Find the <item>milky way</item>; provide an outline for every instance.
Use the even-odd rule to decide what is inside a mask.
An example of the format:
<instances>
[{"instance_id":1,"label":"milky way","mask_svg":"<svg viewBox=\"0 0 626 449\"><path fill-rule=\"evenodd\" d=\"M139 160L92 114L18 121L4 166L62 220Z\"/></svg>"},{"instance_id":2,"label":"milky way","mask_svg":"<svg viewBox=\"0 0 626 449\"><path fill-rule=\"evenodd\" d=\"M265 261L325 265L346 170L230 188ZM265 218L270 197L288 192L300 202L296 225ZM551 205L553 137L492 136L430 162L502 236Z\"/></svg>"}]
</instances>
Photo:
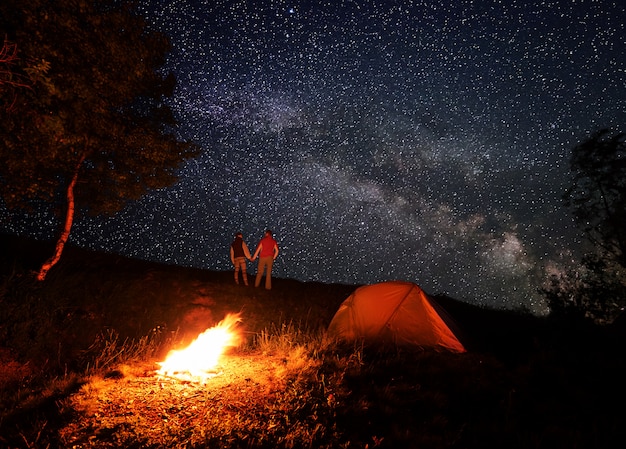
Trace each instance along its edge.
<instances>
[{"instance_id":1,"label":"milky way","mask_svg":"<svg viewBox=\"0 0 626 449\"><path fill-rule=\"evenodd\" d=\"M149 195L110 220L77 220L72 241L95 249L106 248L129 256L215 270L230 270L228 247L235 232L240 230L253 249L266 227L274 231L281 251L275 267L275 276L300 280L360 284L393 279L411 280L432 294L446 294L475 304L546 312L539 289L548 272L571 262L579 247L578 232L560 197L570 181L569 158L572 148L596 129L626 125L626 12L621 2L599 1L332 1L144 1L140 9L153 27L169 34L173 45L165 70L175 72L179 83L171 103L178 119L180 137L198 142L204 153L183 167L178 185Z\"/></svg>"}]
</instances>

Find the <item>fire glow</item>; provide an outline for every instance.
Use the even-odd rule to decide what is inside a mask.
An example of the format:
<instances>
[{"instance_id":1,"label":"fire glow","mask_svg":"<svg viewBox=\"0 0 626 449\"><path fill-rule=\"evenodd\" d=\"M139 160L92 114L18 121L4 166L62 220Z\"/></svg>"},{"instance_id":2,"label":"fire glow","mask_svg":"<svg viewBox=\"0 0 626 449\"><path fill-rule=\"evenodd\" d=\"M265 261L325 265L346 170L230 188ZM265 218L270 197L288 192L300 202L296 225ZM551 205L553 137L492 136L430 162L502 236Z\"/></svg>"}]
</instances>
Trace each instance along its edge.
<instances>
[{"instance_id":1,"label":"fire glow","mask_svg":"<svg viewBox=\"0 0 626 449\"><path fill-rule=\"evenodd\" d=\"M241 342L241 332L236 328L241 319L239 314L228 314L222 321L215 326L204 331L190 344L186 348L179 350L171 350L163 362L157 362L161 369L157 370L157 375L182 379L205 379L216 375L220 359L228 349L238 346Z\"/></svg>"}]
</instances>

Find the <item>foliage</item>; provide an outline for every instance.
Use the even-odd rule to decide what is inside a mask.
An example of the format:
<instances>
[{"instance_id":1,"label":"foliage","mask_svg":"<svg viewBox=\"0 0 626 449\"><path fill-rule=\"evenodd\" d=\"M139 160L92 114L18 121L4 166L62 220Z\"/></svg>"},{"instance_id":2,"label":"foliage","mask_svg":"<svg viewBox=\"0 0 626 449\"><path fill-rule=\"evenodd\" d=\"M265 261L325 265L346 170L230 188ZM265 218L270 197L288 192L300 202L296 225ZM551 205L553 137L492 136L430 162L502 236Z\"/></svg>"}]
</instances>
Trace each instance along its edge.
<instances>
[{"instance_id":1,"label":"foliage","mask_svg":"<svg viewBox=\"0 0 626 449\"><path fill-rule=\"evenodd\" d=\"M626 267L626 202L626 134L618 132L612 135L610 130L605 129L597 132L584 142L574 148L571 161L571 169L574 174L573 184L564 195L566 205L572 208L575 217L589 241L603 253L602 257L612 259L620 265Z\"/></svg>"},{"instance_id":2,"label":"foliage","mask_svg":"<svg viewBox=\"0 0 626 449\"><path fill-rule=\"evenodd\" d=\"M176 180L175 172L181 162L195 155L197 150L192 144L178 141L174 133L175 123L170 109L162 100L173 92L174 77L159 73L170 45L164 35L149 30L145 22L125 2L78 0L5 0L0 6L0 26L17 46L19 58L13 67L15 73L32 80L32 87L21 91L14 99L11 109L0 109L0 181L3 199L9 208L58 207L62 203L63 193L81 160L79 181L76 191L78 209L96 214L114 214L129 201L138 199L149 190L166 187Z\"/></svg>"},{"instance_id":3,"label":"foliage","mask_svg":"<svg viewBox=\"0 0 626 449\"><path fill-rule=\"evenodd\" d=\"M11 110L15 101L17 95L20 90L31 86L31 79L27 73L21 73L14 69L18 61L17 50L17 45L5 39L0 50L0 108L9 111Z\"/></svg>"},{"instance_id":4,"label":"foliage","mask_svg":"<svg viewBox=\"0 0 626 449\"><path fill-rule=\"evenodd\" d=\"M583 258L581 266L575 269L571 268L561 273L551 275L546 286L540 290L546 298L552 316L573 319L588 319L600 323L610 323L620 315L625 304L626 292L626 286L624 282L626 275L624 268L592 253Z\"/></svg>"},{"instance_id":5,"label":"foliage","mask_svg":"<svg viewBox=\"0 0 626 449\"><path fill-rule=\"evenodd\" d=\"M547 299L553 315L576 315L604 322L613 320L626 305L626 212L626 134L617 132L611 135L611 130L604 129L597 132L588 139L574 148L571 160L571 168L574 175L573 183L564 196L565 204L571 208L576 219L592 249L583 256L580 269L570 269L564 273L552 276L547 287L542 290Z\"/></svg>"}]
</instances>

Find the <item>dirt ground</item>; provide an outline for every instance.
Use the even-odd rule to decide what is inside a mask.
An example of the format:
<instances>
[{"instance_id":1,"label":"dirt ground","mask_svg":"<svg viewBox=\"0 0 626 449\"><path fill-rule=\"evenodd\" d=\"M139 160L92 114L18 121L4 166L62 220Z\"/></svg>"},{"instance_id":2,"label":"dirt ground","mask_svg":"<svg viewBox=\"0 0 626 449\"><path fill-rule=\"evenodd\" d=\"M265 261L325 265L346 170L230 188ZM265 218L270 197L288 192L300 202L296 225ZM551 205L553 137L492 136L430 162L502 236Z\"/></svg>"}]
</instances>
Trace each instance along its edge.
<instances>
[{"instance_id":1,"label":"dirt ground","mask_svg":"<svg viewBox=\"0 0 626 449\"><path fill-rule=\"evenodd\" d=\"M280 425L285 418L278 413L272 414L272 404L286 389L286 372L295 368L294 362L281 357L247 354L224 355L215 371L206 379L193 378L180 379L163 377L156 374L157 364L126 366L107 374L104 378L95 378L83 386L79 392L66 399L64 406L76 415L60 432L61 444L72 448L119 447L126 445L139 444L143 447L187 447L205 442L209 434L213 440L220 431L226 439L228 434L248 432L251 425L258 426L262 421L267 430Z\"/></svg>"}]
</instances>

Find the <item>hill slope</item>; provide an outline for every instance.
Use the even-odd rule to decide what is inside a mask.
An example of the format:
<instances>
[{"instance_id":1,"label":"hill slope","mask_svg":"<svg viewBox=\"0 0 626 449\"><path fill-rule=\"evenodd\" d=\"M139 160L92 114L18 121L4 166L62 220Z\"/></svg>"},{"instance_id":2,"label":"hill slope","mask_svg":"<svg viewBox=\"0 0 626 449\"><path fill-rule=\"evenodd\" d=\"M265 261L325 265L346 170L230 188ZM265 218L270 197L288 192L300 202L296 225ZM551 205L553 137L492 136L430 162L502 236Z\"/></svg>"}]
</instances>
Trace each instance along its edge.
<instances>
[{"instance_id":1,"label":"hill slope","mask_svg":"<svg viewBox=\"0 0 626 449\"><path fill-rule=\"evenodd\" d=\"M459 325L468 354L447 354L422 349L383 351L368 348L328 346L321 338L337 307L357 287L277 279L271 291L234 285L231 272L214 272L146 262L69 247L43 284L35 282L29 273L50 255L53 246L11 236L0 236L0 367L0 444L9 447L258 447L521 448L607 448L624 439L626 357L623 352L623 334L612 328L600 328L580 323L564 323L512 312L483 309L449 298L437 298ZM154 376L154 361L161 360L173 343L184 344L234 311L241 313L247 343L221 366L224 374L205 385L166 382Z\"/></svg>"}]
</instances>

